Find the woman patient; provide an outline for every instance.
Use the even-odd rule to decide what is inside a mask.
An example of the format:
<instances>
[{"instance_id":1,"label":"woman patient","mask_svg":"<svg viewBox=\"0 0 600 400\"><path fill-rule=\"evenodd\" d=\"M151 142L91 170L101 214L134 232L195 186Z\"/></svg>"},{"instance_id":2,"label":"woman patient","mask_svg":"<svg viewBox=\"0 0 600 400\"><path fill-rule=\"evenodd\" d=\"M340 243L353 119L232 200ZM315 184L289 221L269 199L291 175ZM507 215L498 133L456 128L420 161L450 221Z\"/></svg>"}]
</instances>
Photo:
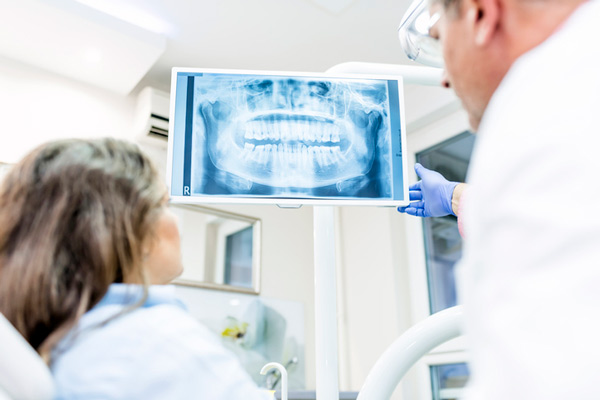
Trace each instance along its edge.
<instances>
[{"instance_id":1,"label":"woman patient","mask_svg":"<svg viewBox=\"0 0 600 400\"><path fill-rule=\"evenodd\" d=\"M179 235L175 217L167 207L167 191L148 158L134 145L116 139L59 141L43 145L28 155L7 174L0 188L0 311L50 364L60 399L208 399L213 400L266 399L270 397L258 389L233 356L223 348L216 337L189 315L174 295L173 287L165 285L182 272Z\"/></svg>"}]
</instances>

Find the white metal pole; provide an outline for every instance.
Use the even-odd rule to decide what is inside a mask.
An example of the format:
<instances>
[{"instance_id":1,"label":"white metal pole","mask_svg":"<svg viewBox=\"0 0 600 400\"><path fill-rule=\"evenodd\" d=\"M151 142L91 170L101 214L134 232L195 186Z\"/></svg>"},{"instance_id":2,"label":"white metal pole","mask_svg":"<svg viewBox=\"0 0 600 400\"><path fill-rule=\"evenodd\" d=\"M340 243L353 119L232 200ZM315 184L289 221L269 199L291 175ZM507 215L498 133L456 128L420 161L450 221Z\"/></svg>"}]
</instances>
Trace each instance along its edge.
<instances>
[{"instance_id":1,"label":"white metal pole","mask_svg":"<svg viewBox=\"0 0 600 400\"><path fill-rule=\"evenodd\" d=\"M316 400L339 400L338 374L338 354L337 331L335 240L334 206L313 206L314 253L315 305L315 339L316 361Z\"/></svg>"}]
</instances>

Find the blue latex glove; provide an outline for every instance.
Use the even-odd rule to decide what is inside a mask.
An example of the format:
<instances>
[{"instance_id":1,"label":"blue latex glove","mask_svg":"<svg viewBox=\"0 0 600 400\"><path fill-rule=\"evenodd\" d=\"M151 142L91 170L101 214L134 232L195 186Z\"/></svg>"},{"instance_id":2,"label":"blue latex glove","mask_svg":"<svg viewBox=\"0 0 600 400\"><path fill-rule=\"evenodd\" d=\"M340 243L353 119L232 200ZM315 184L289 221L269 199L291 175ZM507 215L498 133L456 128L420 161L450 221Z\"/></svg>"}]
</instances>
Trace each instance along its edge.
<instances>
[{"instance_id":1,"label":"blue latex glove","mask_svg":"<svg viewBox=\"0 0 600 400\"><path fill-rule=\"evenodd\" d=\"M415 167L416 174L422 179L420 181L410 186L409 198L412 202L406 207L398 207L398 211L412 215L422 217L439 217L449 215L455 215L452 210L452 197L454 189L459 182L449 182L439 173L428 169L416 162Z\"/></svg>"}]
</instances>

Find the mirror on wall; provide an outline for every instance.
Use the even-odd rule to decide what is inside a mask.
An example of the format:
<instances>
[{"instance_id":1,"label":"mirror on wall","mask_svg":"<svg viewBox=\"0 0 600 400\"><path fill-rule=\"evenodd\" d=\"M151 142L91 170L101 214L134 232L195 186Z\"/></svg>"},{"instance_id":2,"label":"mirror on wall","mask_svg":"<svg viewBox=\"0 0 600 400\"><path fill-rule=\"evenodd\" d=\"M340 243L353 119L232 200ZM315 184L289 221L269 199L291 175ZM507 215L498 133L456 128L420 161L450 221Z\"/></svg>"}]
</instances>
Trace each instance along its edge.
<instances>
[{"instance_id":1,"label":"mirror on wall","mask_svg":"<svg viewBox=\"0 0 600 400\"><path fill-rule=\"evenodd\" d=\"M170 204L171 210L178 216L181 239L181 247L184 270L181 276L172 283L177 284L247 293L258 294L260 290L259 284L260 280L261 223L259 219L197 205Z\"/></svg>"}]
</instances>

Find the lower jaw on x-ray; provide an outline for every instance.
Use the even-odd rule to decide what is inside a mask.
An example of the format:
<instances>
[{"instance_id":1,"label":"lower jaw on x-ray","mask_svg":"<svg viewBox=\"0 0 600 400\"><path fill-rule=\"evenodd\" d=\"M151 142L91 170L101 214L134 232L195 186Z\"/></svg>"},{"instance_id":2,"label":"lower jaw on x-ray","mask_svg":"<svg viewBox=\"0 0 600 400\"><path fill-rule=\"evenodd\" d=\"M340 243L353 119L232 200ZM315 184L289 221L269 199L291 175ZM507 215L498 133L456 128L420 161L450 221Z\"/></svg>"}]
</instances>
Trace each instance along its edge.
<instances>
[{"instance_id":1,"label":"lower jaw on x-ray","mask_svg":"<svg viewBox=\"0 0 600 400\"><path fill-rule=\"evenodd\" d=\"M282 198L311 197L392 198L391 159L388 109L389 99L386 84L378 81L347 82L273 76L218 76L205 75L194 79L194 106L191 166L191 195L264 196Z\"/></svg>"}]
</instances>

